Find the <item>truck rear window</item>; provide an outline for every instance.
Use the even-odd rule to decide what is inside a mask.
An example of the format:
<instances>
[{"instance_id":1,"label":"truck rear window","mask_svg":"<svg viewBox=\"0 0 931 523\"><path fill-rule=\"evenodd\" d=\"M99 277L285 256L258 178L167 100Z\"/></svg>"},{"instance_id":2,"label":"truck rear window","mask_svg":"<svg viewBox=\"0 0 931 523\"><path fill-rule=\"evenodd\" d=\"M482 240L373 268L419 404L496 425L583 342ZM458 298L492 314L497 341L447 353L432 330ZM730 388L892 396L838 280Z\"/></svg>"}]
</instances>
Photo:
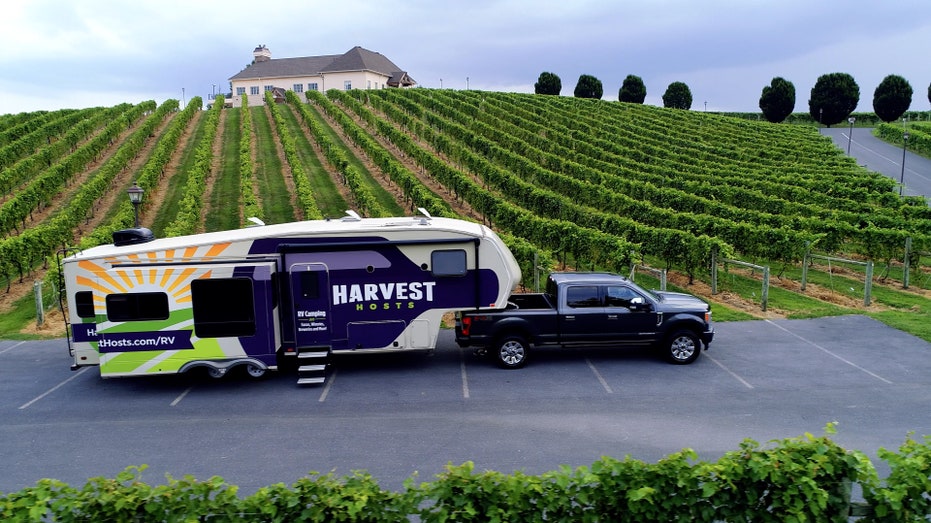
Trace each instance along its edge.
<instances>
[{"instance_id":1,"label":"truck rear window","mask_svg":"<svg viewBox=\"0 0 931 523\"><path fill-rule=\"evenodd\" d=\"M582 308L601 307L601 302L598 286L569 286L566 290L567 306L574 308Z\"/></svg>"}]
</instances>

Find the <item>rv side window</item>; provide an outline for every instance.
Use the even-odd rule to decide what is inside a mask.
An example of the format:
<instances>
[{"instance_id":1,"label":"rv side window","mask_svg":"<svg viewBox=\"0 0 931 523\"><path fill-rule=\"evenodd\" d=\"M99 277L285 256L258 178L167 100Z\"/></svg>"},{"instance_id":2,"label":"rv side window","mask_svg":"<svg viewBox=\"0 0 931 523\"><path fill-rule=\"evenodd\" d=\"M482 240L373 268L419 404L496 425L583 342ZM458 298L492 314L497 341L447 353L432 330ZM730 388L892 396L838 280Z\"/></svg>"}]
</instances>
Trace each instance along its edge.
<instances>
[{"instance_id":1,"label":"rv side window","mask_svg":"<svg viewBox=\"0 0 931 523\"><path fill-rule=\"evenodd\" d=\"M311 300L320 298L320 289L318 271L307 270L299 273L301 293L303 299L309 299Z\"/></svg>"},{"instance_id":2,"label":"rv side window","mask_svg":"<svg viewBox=\"0 0 931 523\"><path fill-rule=\"evenodd\" d=\"M229 279L200 279L192 281L191 286L194 327L196 337L205 338L252 336L256 331L252 282L249 278L231 278Z\"/></svg>"},{"instance_id":3,"label":"rv side window","mask_svg":"<svg viewBox=\"0 0 931 523\"><path fill-rule=\"evenodd\" d=\"M77 316L81 318L95 318L95 312L93 302L93 295L91 291L80 291L75 293L75 303Z\"/></svg>"},{"instance_id":4,"label":"rv side window","mask_svg":"<svg viewBox=\"0 0 931 523\"><path fill-rule=\"evenodd\" d=\"M437 250L432 252L431 257L432 274L435 276L463 276L467 273L466 251L461 249L455 250Z\"/></svg>"},{"instance_id":5,"label":"rv side window","mask_svg":"<svg viewBox=\"0 0 931 523\"><path fill-rule=\"evenodd\" d=\"M134 293L112 294L107 295L105 300L108 320L116 322L163 320L169 317L168 301L167 294L160 292L147 292L143 293Z\"/></svg>"}]
</instances>

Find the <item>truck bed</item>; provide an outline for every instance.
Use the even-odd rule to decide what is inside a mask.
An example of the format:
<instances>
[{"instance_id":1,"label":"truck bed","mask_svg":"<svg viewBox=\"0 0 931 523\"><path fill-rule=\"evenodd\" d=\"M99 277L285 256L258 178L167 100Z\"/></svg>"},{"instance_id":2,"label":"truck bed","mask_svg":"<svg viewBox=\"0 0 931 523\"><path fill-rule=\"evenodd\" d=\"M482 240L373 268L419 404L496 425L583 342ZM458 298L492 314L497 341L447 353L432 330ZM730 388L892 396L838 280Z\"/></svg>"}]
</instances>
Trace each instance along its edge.
<instances>
[{"instance_id":1,"label":"truck bed","mask_svg":"<svg viewBox=\"0 0 931 523\"><path fill-rule=\"evenodd\" d=\"M554 304L550 300L548 295L543 293L520 293L511 295L508 300L508 309L519 309L523 310L530 309L555 309ZM512 306L513 303L516 307Z\"/></svg>"}]
</instances>

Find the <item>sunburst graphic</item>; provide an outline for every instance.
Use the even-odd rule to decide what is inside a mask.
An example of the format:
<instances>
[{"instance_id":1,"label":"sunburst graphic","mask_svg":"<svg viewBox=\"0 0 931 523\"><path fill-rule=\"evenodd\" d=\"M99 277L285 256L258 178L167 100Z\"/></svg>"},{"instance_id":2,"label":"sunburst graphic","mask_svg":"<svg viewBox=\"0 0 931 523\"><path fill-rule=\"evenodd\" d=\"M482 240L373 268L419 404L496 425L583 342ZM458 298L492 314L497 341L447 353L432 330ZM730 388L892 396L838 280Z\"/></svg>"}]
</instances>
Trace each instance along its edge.
<instances>
[{"instance_id":1,"label":"sunburst graphic","mask_svg":"<svg viewBox=\"0 0 931 523\"><path fill-rule=\"evenodd\" d=\"M178 310L180 305L191 302L190 283L195 279L211 278L212 271L190 265L178 268L166 267L147 267L131 268L135 264L166 263L188 263L195 264L199 261L212 260L221 255L231 244L227 242L213 245L188 247L178 256L178 250L174 249L107 258L101 261L83 260L77 263L81 272L76 277L76 282L81 288L92 289L95 315L106 315L106 295L147 291L163 291L170 297L170 310ZM115 264L121 267L112 268Z\"/></svg>"}]
</instances>

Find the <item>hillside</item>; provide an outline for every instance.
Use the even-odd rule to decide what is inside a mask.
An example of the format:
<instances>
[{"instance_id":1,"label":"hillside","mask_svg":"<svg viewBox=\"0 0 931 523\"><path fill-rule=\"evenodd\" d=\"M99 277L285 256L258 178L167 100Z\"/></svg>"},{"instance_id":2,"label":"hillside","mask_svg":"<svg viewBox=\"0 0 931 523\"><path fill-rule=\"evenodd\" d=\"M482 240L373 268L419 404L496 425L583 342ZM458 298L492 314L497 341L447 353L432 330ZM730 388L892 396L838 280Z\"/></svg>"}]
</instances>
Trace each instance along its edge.
<instances>
[{"instance_id":1,"label":"hillside","mask_svg":"<svg viewBox=\"0 0 931 523\"><path fill-rule=\"evenodd\" d=\"M180 109L177 101L0 116L0 211L1 312L9 318L0 327L0 335L16 334L30 315L32 281L45 276L59 249L106 243L113 230L133 226L133 211L124 191L135 181L146 191L139 222L163 237L244 226L251 215L270 223L341 215L350 207L364 216L408 215L421 206L434 215L458 216L488 224L503 234L524 269L526 284L532 283L533 267L599 268L629 274L631 264L669 270L670 282L714 301L719 319L748 317L791 316L867 312L900 327L929 311L929 259L920 253L931 251L931 210L923 200L898 198L895 182L859 167L811 127L762 123L717 115L613 102L508 93L422 89L311 93L309 104L292 95L285 104L202 111L199 97ZM820 261L802 294L799 283L801 264L809 245L822 255L874 261L877 268L872 304L863 305L862 267ZM767 312L760 310L759 273L726 265L712 297L709 285L712 256L773 267ZM912 246L911 286L902 291L906 237Z\"/></svg>"}]
</instances>

